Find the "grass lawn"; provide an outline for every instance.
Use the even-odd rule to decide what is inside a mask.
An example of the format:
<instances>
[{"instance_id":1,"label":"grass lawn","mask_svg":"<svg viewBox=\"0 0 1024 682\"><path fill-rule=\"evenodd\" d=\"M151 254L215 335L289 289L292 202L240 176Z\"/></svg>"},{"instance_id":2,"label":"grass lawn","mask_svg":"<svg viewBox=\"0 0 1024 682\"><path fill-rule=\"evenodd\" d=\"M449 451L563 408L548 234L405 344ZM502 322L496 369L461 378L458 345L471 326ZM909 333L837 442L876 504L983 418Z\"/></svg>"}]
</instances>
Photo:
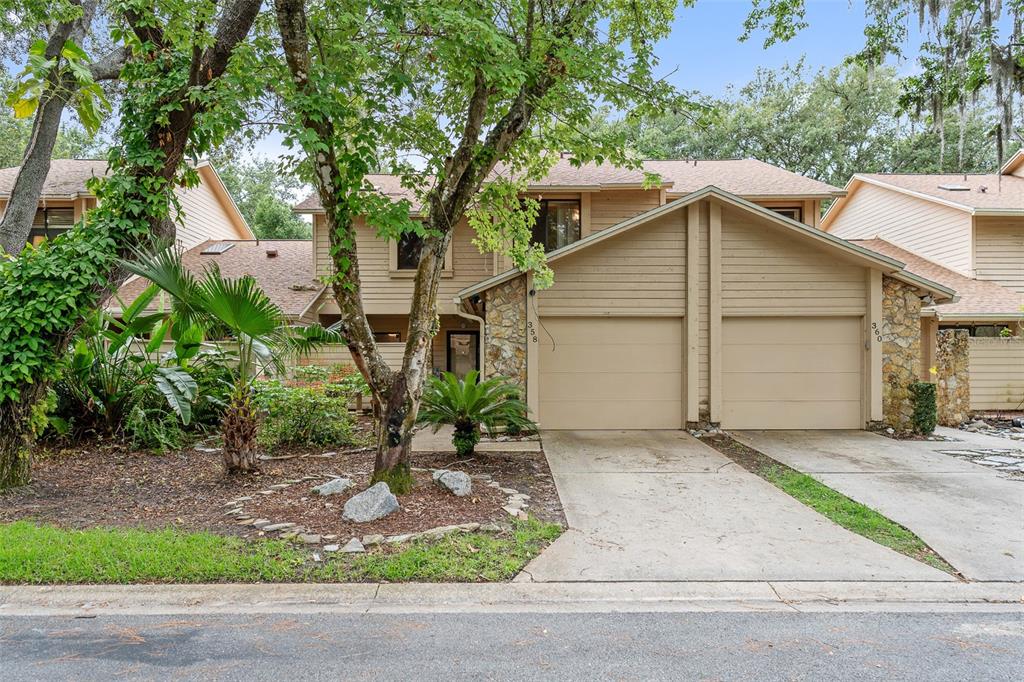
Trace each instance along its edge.
<instances>
[{"instance_id":1,"label":"grass lawn","mask_svg":"<svg viewBox=\"0 0 1024 682\"><path fill-rule=\"evenodd\" d=\"M718 436L704 441L749 471L768 481L802 503L844 528L933 567L959 577L957 570L933 550L913 532L876 511L840 493L808 475L793 469L727 436Z\"/></svg>"},{"instance_id":2,"label":"grass lawn","mask_svg":"<svg viewBox=\"0 0 1024 682\"><path fill-rule=\"evenodd\" d=\"M483 534L459 534L358 555L326 554L324 562L313 562L311 551L281 540L246 541L209 533L186 533L174 530L108 529L70 530L23 521L0 525L0 584L103 584L243 582L341 582L402 581L468 582L508 580L562 532L560 525L532 520L515 522L511 532L499 535Z\"/></svg>"}]
</instances>

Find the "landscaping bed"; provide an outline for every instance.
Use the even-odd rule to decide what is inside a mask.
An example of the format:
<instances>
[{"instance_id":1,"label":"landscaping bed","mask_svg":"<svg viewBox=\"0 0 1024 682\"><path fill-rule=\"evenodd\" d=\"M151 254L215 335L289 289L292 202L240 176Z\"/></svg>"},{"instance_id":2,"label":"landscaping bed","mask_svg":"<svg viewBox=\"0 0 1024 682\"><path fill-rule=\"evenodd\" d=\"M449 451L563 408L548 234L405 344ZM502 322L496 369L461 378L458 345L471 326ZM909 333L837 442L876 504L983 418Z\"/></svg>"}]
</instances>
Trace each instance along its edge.
<instances>
[{"instance_id":1,"label":"landscaping bed","mask_svg":"<svg viewBox=\"0 0 1024 682\"><path fill-rule=\"evenodd\" d=\"M137 544L144 547L146 531L175 532L177 539L153 535L154 547L179 545L188 534L198 534L197 546L217 546L221 539L238 543L217 550L263 557L240 559L251 579L298 579L319 562L346 565L346 569L318 573L318 579L371 579L375 573L352 572L355 564L372 560L381 574L416 574L418 579L471 579L477 560L443 569L414 561L414 570L396 570L388 563L426 550L415 540L435 541L443 555L460 546L471 556L487 545L519 567L543 547L534 538L550 536L565 520L543 452L482 452L462 461L449 453L417 453L414 457L413 488L398 498L399 510L374 521L358 524L341 518L345 501L369 487L374 458L373 448L355 446L335 449L307 446L274 449L272 458L261 460L259 472L242 476L226 476L218 444L211 438L192 447L164 454L133 450L115 441L95 441L68 448L48 448L37 452L31 485L0 494L0 524L27 520L42 533L75 530L143 533ZM468 473L473 484L470 494L460 498L432 482L432 472L440 468ZM339 477L352 479L354 486L342 493L321 497L311 489ZM516 524L535 524L526 558L516 544ZM339 563L343 547L354 537L368 550L358 562L351 556ZM474 579L502 579L509 567ZM251 568L253 563L286 564L286 568ZM239 570L231 569L221 579L239 579ZM207 572L200 572L202 579L219 579Z\"/></svg>"}]
</instances>

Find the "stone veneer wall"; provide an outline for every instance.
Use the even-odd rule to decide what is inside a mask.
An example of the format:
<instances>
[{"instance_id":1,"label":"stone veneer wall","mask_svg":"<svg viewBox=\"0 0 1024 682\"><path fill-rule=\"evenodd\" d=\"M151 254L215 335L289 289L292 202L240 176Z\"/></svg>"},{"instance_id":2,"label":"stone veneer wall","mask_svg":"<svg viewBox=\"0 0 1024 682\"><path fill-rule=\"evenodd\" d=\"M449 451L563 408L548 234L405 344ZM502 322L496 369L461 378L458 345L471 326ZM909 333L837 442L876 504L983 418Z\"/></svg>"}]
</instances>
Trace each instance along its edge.
<instances>
[{"instance_id":1,"label":"stone veneer wall","mask_svg":"<svg viewBox=\"0 0 1024 682\"><path fill-rule=\"evenodd\" d=\"M967 330L949 330L937 331L936 357L937 409L938 424L955 428L968 421L970 409L970 392L969 371L970 349L969 334Z\"/></svg>"},{"instance_id":2,"label":"stone veneer wall","mask_svg":"<svg viewBox=\"0 0 1024 682\"><path fill-rule=\"evenodd\" d=\"M882 333L883 347L883 420L898 433L910 433L913 429L912 419L914 408L910 385L919 380L921 357L921 335L920 318L921 302L918 294L910 286L890 277L883 277Z\"/></svg>"},{"instance_id":3,"label":"stone veneer wall","mask_svg":"<svg viewBox=\"0 0 1024 682\"><path fill-rule=\"evenodd\" d=\"M513 379L525 391L527 378L526 357L527 330L526 309L526 279L524 275L491 288L486 294L485 329L485 373L487 377L502 375Z\"/></svg>"}]
</instances>

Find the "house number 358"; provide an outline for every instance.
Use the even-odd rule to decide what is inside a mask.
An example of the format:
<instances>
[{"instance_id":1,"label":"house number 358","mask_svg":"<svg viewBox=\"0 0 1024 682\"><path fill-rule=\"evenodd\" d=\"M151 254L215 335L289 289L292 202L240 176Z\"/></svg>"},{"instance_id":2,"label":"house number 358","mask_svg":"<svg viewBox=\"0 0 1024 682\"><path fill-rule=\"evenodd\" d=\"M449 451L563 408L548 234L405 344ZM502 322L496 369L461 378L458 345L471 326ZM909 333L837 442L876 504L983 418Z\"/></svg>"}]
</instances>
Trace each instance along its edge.
<instances>
[{"instance_id":1,"label":"house number 358","mask_svg":"<svg viewBox=\"0 0 1024 682\"><path fill-rule=\"evenodd\" d=\"M538 342L538 338L532 321L527 324L529 339L531 342L536 343Z\"/></svg>"}]
</instances>

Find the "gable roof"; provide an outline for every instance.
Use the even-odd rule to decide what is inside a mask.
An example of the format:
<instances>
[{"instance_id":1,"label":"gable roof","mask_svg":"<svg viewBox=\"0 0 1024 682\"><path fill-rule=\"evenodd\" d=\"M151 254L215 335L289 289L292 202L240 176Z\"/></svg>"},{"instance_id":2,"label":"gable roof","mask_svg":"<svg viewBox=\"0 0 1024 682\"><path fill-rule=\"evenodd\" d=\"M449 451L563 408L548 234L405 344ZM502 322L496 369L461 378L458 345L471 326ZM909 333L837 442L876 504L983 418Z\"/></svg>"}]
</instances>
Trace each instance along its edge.
<instances>
[{"instance_id":1,"label":"gable roof","mask_svg":"<svg viewBox=\"0 0 1024 682\"><path fill-rule=\"evenodd\" d=\"M861 184L869 184L963 211L975 215L1024 215L1024 179L1013 175L991 174L855 174L846 185L847 195L851 196ZM840 199L831 205L822 219L822 224L825 228L842 209L845 199ZM965 189L943 189L943 186Z\"/></svg>"},{"instance_id":2,"label":"gable roof","mask_svg":"<svg viewBox=\"0 0 1024 682\"><path fill-rule=\"evenodd\" d=\"M662 182L653 187L665 189L673 196L681 196L711 185L719 187L733 194L749 198L814 199L833 198L844 194L844 190L754 159L700 160L647 160L642 162L642 169L629 169L606 164L587 163L577 167L567 158L559 158L545 177L528 184L528 191L598 191L604 189L643 189L648 172L659 175ZM398 176L375 174L366 177L382 194L394 200L408 199L414 213L422 210L414 192L402 187ZM297 213L314 213L323 211L318 195L314 192L293 207ZM494 178L507 172L499 165L489 177ZM426 175L423 180L426 185L432 180Z\"/></svg>"},{"instance_id":3,"label":"gable roof","mask_svg":"<svg viewBox=\"0 0 1024 682\"><path fill-rule=\"evenodd\" d=\"M903 270L904 263L786 217L714 186L709 186L633 217L614 226L589 235L564 247L549 252L546 259L550 263L645 224L661 216L706 198L714 198L760 217L771 223L792 233L839 251L871 267L879 268L894 277L945 300L953 300L957 292L942 285ZM455 299L456 303L523 274L519 269L512 269L457 292Z\"/></svg>"},{"instance_id":4,"label":"gable roof","mask_svg":"<svg viewBox=\"0 0 1024 682\"><path fill-rule=\"evenodd\" d=\"M95 177L106 177L109 173L108 161L98 159L52 159L40 196L40 200L69 200L92 196L87 187L88 181ZM203 182L208 184L229 215L234 226L243 237L255 239L254 235L213 165L207 159L195 164ZM20 167L0 168L0 199L9 199Z\"/></svg>"},{"instance_id":5,"label":"gable roof","mask_svg":"<svg viewBox=\"0 0 1024 682\"><path fill-rule=\"evenodd\" d=\"M926 308L935 312L940 319L977 319L981 317L1000 316L1004 319L1024 316L1024 295L993 282L969 278L881 239L876 238L864 240L851 240L852 242L905 263L905 269L921 277L941 284L957 292L959 301Z\"/></svg>"},{"instance_id":6,"label":"gable roof","mask_svg":"<svg viewBox=\"0 0 1024 682\"><path fill-rule=\"evenodd\" d=\"M217 264L225 277L235 279L250 274L271 300L290 318L301 317L326 287L315 278L312 240L208 240L182 253L182 263L192 273L200 277L211 264ZM126 305L135 300L149 284L147 280L135 276L119 288L117 295ZM228 248L217 254L202 254L207 250L218 250L210 247ZM157 297L149 308L155 310L159 306ZM112 309L119 310L119 304L114 299ZM278 254L270 258L267 252L273 250Z\"/></svg>"}]
</instances>

